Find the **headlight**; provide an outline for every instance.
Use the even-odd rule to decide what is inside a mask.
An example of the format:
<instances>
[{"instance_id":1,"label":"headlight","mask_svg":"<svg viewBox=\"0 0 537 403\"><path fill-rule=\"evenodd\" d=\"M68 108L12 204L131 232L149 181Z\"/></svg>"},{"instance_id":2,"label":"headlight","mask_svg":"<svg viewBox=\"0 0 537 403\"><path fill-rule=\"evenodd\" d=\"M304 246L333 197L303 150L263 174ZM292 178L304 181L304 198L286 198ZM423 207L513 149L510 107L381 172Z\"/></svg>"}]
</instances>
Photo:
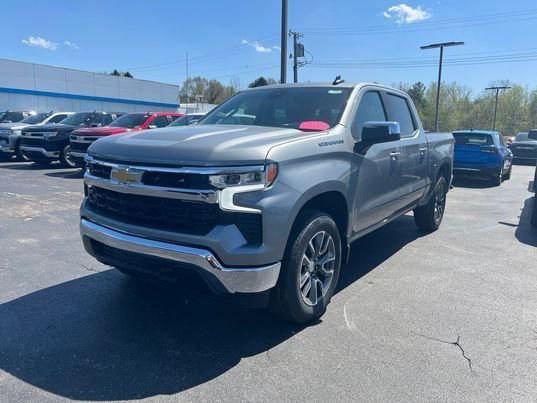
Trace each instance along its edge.
<instances>
[{"instance_id":1,"label":"headlight","mask_svg":"<svg viewBox=\"0 0 537 403\"><path fill-rule=\"evenodd\" d=\"M55 137L57 134L57 132L44 132L43 135L45 139L49 139Z\"/></svg>"},{"instance_id":2,"label":"headlight","mask_svg":"<svg viewBox=\"0 0 537 403\"><path fill-rule=\"evenodd\" d=\"M260 185L263 187L269 187L273 183L277 176L278 170L277 164L273 163L266 165L263 170L248 172L233 173L214 175L209 176L209 182L217 188L222 189L233 187L245 186Z\"/></svg>"}]
</instances>

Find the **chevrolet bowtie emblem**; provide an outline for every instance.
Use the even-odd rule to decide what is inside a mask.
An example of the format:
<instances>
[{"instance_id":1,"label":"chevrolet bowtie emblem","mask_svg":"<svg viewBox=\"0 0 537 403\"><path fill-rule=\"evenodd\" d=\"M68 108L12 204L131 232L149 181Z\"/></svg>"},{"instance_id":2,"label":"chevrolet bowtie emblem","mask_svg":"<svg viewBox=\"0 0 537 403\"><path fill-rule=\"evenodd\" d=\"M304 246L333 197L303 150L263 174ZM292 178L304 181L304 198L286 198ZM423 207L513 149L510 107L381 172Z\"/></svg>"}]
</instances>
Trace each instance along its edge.
<instances>
[{"instance_id":1,"label":"chevrolet bowtie emblem","mask_svg":"<svg viewBox=\"0 0 537 403\"><path fill-rule=\"evenodd\" d=\"M143 171L135 169L124 167L120 167L116 168L113 168L111 172L110 177L111 181L121 184L125 184L140 183L143 175Z\"/></svg>"}]
</instances>

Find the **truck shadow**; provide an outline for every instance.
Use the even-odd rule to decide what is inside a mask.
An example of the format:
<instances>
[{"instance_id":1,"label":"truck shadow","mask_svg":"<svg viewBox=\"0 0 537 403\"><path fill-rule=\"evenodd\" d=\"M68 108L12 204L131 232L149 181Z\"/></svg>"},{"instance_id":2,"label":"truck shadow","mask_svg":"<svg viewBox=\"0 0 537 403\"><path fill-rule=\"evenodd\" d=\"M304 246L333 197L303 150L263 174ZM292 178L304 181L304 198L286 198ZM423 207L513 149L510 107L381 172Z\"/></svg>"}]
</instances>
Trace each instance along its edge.
<instances>
[{"instance_id":1,"label":"truck shadow","mask_svg":"<svg viewBox=\"0 0 537 403\"><path fill-rule=\"evenodd\" d=\"M482 189L494 187L490 180L484 179L483 178L459 177L455 176L453 179L452 185L455 187L467 188Z\"/></svg>"},{"instance_id":2,"label":"truck shadow","mask_svg":"<svg viewBox=\"0 0 537 403\"><path fill-rule=\"evenodd\" d=\"M147 284L140 284L123 276L114 270L106 270L31 293L0 305L0 369L38 388L69 399L102 401L136 399L177 393L215 379L235 366L244 358L263 354L300 332L304 328L277 319L264 310L256 310L234 305L222 304ZM340 290L352 284L420 235L409 216L404 216L353 244L350 263L343 269Z\"/></svg>"},{"instance_id":3,"label":"truck shadow","mask_svg":"<svg viewBox=\"0 0 537 403\"><path fill-rule=\"evenodd\" d=\"M525 200L524 205L521 211L518 224L512 224L504 222L499 222L499 224L509 226L516 227L515 235L516 239L520 242L528 245L537 247L537 228L532 227L531 222L532 217L533 205L535 202L535 197L531 197Z\"/></svg>"}]
</instances>

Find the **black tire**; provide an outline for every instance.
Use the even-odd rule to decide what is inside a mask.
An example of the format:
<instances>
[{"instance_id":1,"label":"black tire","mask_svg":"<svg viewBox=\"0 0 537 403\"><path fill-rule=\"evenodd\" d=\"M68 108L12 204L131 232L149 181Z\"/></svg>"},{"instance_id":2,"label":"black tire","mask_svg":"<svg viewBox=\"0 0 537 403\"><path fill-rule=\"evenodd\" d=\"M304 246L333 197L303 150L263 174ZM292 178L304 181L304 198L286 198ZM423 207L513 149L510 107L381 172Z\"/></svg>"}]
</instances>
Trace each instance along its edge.
<instances>
[{"instance_id":1,"label":"black tire","mask_svg":"<svg viewBox=\"0 0 537 403\"><path fill-rule=\"evenodd\" d=\"M70 146L71 145L66 145L63 149L60 154L60 158L59 159L61 167L68 168L76 168L77 166L75 162L69 158Z\"/></svg>"},{"instance_id":2,"label":"black tire","mask_svg":"<svg viewBox=\"0 0 537 403\"><path fill-rule=\"evenodd\" d=\"M511 165L508 170L506 174L503 175L503 180L510 180L511 178L512 169L512 165Z\"/></svg>"},{"instance_id":3,"label":"black tire","mask_svg":"<svg viewBox=\"0 0 537 403\"><path fill-rule=\"evenodd\" d=\"M532 212L531 223L533 227L537 228L537 192L535 197L534 195L533 202L533 207Z\"/></svg>"},{"instance_id":4,"label":"black tire","mask_svg":"<svg viewBox=\"0 0 537 403\"><path fill-rule=\"evenodd\" d=\"M420 229L431 232L438 229L442 221L445 210L446 198L448 187L446 179L442 176L437 181L427 204L414 210L414 219L416 224Z\"/></svg>"},{"instance_id":5,"label":"black tire","mask_svg":"<svg viewBox=\"0 0 537 403\"><path fill-rule=\"evenodd\" d=\"M277 286L272 290L270 305L271 311L286 320L302 324L310 322L322 316L335 291L339 277L341 266L341 241L338 227L332 218L324 212L309 210L300 214L289 239ZM326 255L316 253L315 248L311 248L310 244L317 246L320 242L319 251L322 252L324 242L326 242ZM303 265L306 259L314 263L309 265ZM326 270L316 267L327 265ZM330 280L324 273L331 273ZM307 258L307 253L315 252ZM309 292L305 290L307 286L309 282ZM313 294L315 294L315 301L313 305ZM299 284L305 279L304 285ZM309 303L305 302L309 299Z\"/></svg>"},{"instance_id":6,"label":"black tire","mask_svg":"<svg viewBox=\"0 0 537 403\"><path fill-rule=\"evenodd\" d=\"M31 161L21 152L20 148L21 142L22 141L18 140L15 145L15 156L18 161L21 161L26 162Z\"/></svg>"},{"instance_id":7,"label":"black tire","mask_svg":"<svg viewBox=\"0 0 537 403\"><path fill-rule=\"evenodd\" d=\"M498 173L497 173L492 177L491 178L491 182L493 186L499 186L502 184L503 180L503 171L501 168Z\"/></svg>"}]
</instances>

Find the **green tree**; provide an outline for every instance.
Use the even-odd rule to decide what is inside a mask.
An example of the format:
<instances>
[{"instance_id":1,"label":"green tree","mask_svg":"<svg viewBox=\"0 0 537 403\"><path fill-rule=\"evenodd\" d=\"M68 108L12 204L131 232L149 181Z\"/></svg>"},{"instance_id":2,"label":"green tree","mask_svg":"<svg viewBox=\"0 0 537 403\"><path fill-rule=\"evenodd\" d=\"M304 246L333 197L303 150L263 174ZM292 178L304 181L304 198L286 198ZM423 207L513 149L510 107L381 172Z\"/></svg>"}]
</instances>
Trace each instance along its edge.
<instances>
[{"instance_id":1,"label":"green tree","mask_svg":"<svg viewBox=\"0 0 537 403\"><path fill-rule=\"evenodd\" d=\"M261 76L260 77L256 79L248 85L249 88L253 88L263 86L275 84L278 82L275 79L271 78L266 79L265 77Z\"/></svg>"}]
</instances>

